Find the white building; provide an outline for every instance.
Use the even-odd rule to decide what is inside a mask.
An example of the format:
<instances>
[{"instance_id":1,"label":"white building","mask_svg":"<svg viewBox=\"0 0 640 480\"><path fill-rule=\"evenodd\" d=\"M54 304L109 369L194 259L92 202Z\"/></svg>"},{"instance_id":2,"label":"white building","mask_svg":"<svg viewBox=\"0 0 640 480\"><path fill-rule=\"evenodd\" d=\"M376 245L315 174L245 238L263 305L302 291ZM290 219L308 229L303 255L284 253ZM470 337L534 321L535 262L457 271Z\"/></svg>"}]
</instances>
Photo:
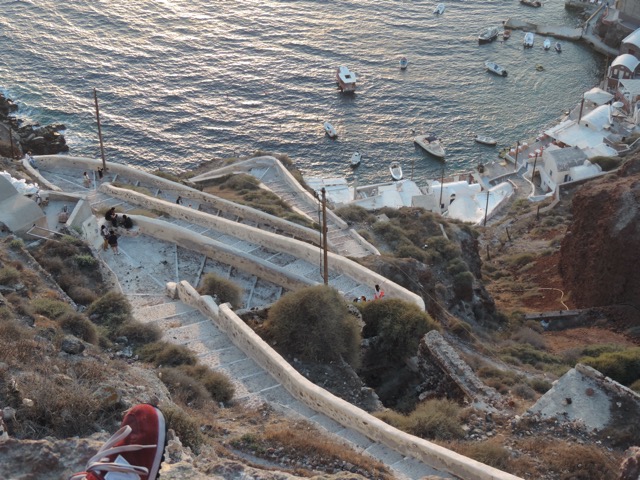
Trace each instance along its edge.
<instances>
[{"instance_id":1,"label":"white building","mask_svg":"<svg viewBox=\"0 0 640 480\"><path fill-rule=\"evenodd\" d=\"M538 166L541 180L541 188L545 191L554 191L558 185L578 179L588 178L592 176L591 171L582 169L577 170L574 168L578 167L591 165L588 161L587 155L579 147L561 148L552 144L542 153L542 165ZM579 178L572 178L572 168L574 176L578 174ZM595 174L600 173L598 169ZM586 161L588 165L584 165Z\"/></svg>"}]
</instances>

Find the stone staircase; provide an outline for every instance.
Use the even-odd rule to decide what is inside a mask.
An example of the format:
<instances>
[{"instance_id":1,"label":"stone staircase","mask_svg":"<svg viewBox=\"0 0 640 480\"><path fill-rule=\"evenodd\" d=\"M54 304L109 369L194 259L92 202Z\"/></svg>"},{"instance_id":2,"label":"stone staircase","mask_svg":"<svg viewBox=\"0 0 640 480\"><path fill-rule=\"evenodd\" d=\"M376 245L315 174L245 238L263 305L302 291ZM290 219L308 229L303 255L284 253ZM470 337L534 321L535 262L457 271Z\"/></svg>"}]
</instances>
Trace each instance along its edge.
<instances>
[{"instance_id":1,"label":"stone staircase","mask_svg":"<svg viewBox=\"0 0 640 480\"><path fill-rule=\"evenodd\" d=\"M170 301L161 297L151 296L133 296L129 298L134 308L134 318L145 323L154 323L162 328L164 340L187 347L197 354L201 363L228 375L235 387L234 400L254 408L266 402L277 410L292 418L306 420L336 437L336 441L343 442L360 452L370 455L384 463L393 471L394 477L400 479L418 479L431 475L441 478L454 478L449 474L435 470L427 465L412 458L403 456L383 445L372 441L358 432L344 427L328 417L313 410L290 395L287 390L242 351L230 342L226 334L217 328L213 322L205 317L198 311L179 301Z\"/></svg>"}]
</instances>

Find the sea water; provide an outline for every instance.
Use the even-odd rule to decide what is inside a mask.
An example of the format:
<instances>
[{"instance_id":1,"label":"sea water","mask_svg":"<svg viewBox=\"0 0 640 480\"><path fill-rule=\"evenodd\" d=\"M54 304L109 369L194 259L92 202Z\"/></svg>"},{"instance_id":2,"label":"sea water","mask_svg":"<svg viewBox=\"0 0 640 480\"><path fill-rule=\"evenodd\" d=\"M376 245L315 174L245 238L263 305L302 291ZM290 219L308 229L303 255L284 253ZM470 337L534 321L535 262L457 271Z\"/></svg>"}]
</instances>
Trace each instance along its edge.
<instances>
[{"instance_id":1,"label":"sea water","mask_svg":"<svg viewBox=\"0 0 640 480\"><path fill-rule=\"evenodd\" d=\"M510 39L479 46L478 33L511 17L536 23L577 26L581 19L565 10L562 0L549 0L539 9L523 6L516 0L447 0L444 16L433 15L436 0L135 0L0 0L0 89L19 104L19 116L29 122L64 123L71 155L99 157L93 89L97 90L107 160L154 169L185 170L212 158L250 155L258 150L288 155L305 175L353 177L349 164L353 151L362 152L362 165L357 171L359 183L389 180L388 164L396 160L419 181L439 177L444 164L447 174L462 172L497 158L497 149L473 143L473 134L492 135L503 147L535 135L578 102L582 93L597 84L603 74L605 60L581 43L562 41L562 53L542 50L543 38L538 35L533 49L523 49L523 32L514 31ZM430 131L441 137L447 150L446 163L431 157L413 144L413 136ZM356 73L359 80L355 95L342 95L335 87L335 69L343 64ZM493 60L508 70L506 79L486 72L484 60ZM338 140L328 139L322 126L328 120L338 129ZM398 62L403 55L409 59L409 67L401 72Z\"/></svg>"}]
</instances>

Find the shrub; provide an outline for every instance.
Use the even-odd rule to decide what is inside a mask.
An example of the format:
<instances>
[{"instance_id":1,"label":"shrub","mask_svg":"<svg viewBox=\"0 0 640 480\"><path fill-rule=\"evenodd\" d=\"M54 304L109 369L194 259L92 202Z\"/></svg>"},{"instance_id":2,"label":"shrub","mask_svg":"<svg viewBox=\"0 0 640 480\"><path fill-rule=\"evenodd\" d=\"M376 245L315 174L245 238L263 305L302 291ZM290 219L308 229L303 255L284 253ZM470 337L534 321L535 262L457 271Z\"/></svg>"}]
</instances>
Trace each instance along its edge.
<instances>
[{"instance_id":1,"label":"shrub","mask_svg":"<svg viewBox=\"0 0 640 480\"><path fill-rule=\"evenodd\" d=\"M345 302L336 289L323 285L318 285L287 294L278 300L270 310L265 326L280 350L288 355L297 356L305 360L327 362L343 359L353 366L359 364L360 331L356 318L349 313Z\"/></svg>"},{"instance_id":2,"label":"shrub","mask_svg":"<svg viewBox=\"0 0 640 480\"><path fill-rule=\"evenodd\" d=\"M40 314L52 319L57 319L67 313L73 312L73 310L69 304L58 300L47 298L39 298L31 301L31 307L34 313Z\"/></svg>"},{"instance_id":3,"label":"shrub","mask_svg":"<svg viewBox=\"0 0 640 480\"><path fill-rule=\"evenodd\" d=\"M206 389L197 379L193 378L177 368L162 368L158 374L164 384L166 385L174 400L186 405L198 408L202 407L206 402L211 400L211 396Z\"/></svg>"},{"instance_id":4,"label":"shrub","mask_svg":"<svg viewBox=\"0 0 640 480\"><path fill-rule=\"evenodd\" d=\"M96 344L98 340L98 335L96 326L87 318L83 315L75 312L67 312L58 319L58 323L62 329L62 330L75 336L91 344Z\"/></svg>"},{"instance_id":5,"label":"shrub","mask_svg":"<svg viewBox=\"0 0 640 480\"><path fill-rule=\"evenodd\" d=\"M153 324L143 323L136 320L128 320L119 327L115 333L116 336L125 336L129 342L137 346L139 346L151 343L156 342L162 337L162 330L157 325Z\"/></svg>"},{"instance_id":6,"label":"shrub","mask_svg":"<svg viewBox=\"0 0 640 480\"><path fill-rule=\"evenodd\" d=\"M456 275L456 274L469 271L469 267L465 261L458 257L450 261L448 265L447 270L450 275Z\"/></svg>"},{"instance_id":7,"label":"shrub","mask_svg":"<svg viewBox=\"0 0 640 480\"><path fill-rule=\"evenodd\" d=\"M425 263L429 261L429 254L423 250L416 246L411 244L403 244L396 249L395 256L401 258L413 258L421 262Z\"/></svg>"},{"instance_id":8,"label":"shrub","mask_svg":"<svg viewBox=\"0 0 640 480\"><path fill-rule=\"evenodd\" d=\"M78 304L86 306L94 302L98 297L96 293L92 290L88 288L80 286L74 285L68 289L68 295Z\"/></svg>"},{"instance_id":9,"label":"shrub","mask_svg":"<svg viewBox=\"0 0 640 480\"><path fill-rule=\"evenodd\" d=\"M376 415L384 421L400 429L417 436L429 439L447 440L463 438L465 433L461 426L460 413L460 407L454 402L444 399L432 399L419 404L417 408L407 416L402 415L395 412L386 412Z\"/></svg>"},{"instance_id":10,"label":"shrub","mask_svg":"<svg viewBox=\"0 0 640 480\"><path fill-rule=\"evenodd\" d=\"M635 381L629 386L630 389L636 391L634 392L640 393L640 379Z\"/></svg>"},{"instance_id":11,"label":"shrub","mask_svg":"<svg viewBox=\"0 0 640 480\"><path fill-rule=\"evenodd\" d=\"M518 269L535 260L536 256L531 253L519 253L521 254L516 254L505 258L506 262L513 267Z\"/></svg>"},{"instance_id":12,"label":"shrub","mask_svg":"<svg viewBox=\"0 0 640 480\"><path fill-rule=\"evenodd\" d=\"M87 311L87 315L96 323L104 326L110 329L115 329L131 318L131 307L126 297L120 293L112 291L99 298L90 305Z\"/></svg>"},{"instance_id":13,"label":"shrub","mask_svg":"<svg viewBox=\"0 0 640 480\"><path fill-rule=\"evenodd\" d=\"M473 297L473 280L474 278L471 272L466 271L456 274L453 278L453 287L455 295L458 299L467 301L471 301Z\"/></svg>"},{"instance_id":14,"label":"shrub","mask_svg":"<svg viewBox=\"0 0 640 480\"><path fill-rule=\"evenodd\" d=\"M512 388L512 392L519 397L526 400L532 400L536 398L535 391L528 385L524 383L518 383Z\"/></svg>"},{"instance_id":15,"label":"shrub","mask_svg":"<svg viewBox=\"0 0 640 480\"><path fill-rule=\"evenodd\" d=\"M450 240L442 236L435 236L431 237L427 240L428 248L434 250L443 258L448 261L450 261L457 257L461 255L460 249Z\"/></svg>"},{"instance_id":16,"label":"shrub","mask_svg":"<svg viewBox=\"0 0 640 480\"><path fill-rule=\"evenodd\" d=\"M484 464L506 471L511 471L511 455L508 450L494 440L490 440L485 442L473 443L467 443L463 446L459 446L456 450L460 453Z\"/></svg>"},{"instance_id":17,"label":"shrub","mask_svg":"<svg viewBox=\"0 0 640 480\"><path fill-rule=\"evenodd\" d=\"M365 326L362 335L367 338L378 337L370 353L371 355L388 359L399 360L416 354L420 340L429 331L439 327L430 316L413 303L397 299L387 299L357 304L361 312Z\"/></svg>"},{"instance_id":18,"label":"shrub","mask_svg":"<svg viewBox=\"0 0 640 480\"><path fill-rule=\"evenodd\" d=\"M610 171L618 167L622 162L621 158L616 157L612 157L598 156L590 159L590 163L599 165L603 171Z\"/></svg>"},{"instance_id":19,"label":"shrub","mask_svg":"<svg viewBox=\"0 0 640 480\"><path fill-rule=\"evenodd\" d=\"M169 403L160 405L167 424L167 428L173 429L184 445L190 448L198 455L200 448L203 442L203 439L198 422L191 417L180 408L173 404Z\"/></svg>"},{"instance_id":20,"label":"shrub","mask_svg":"<svg viewBox=\"0 0 640 480\"><path fill-rule=\"evenodd\" d=\"M73 257L74 262L78 265L79 268L84 268L86 269L95 268L97 264L97 259L89 254L78 254Z\"/></svg>"},{"instance_id":21,"label":"shrub","mask_svg":"<svg viewBox=\"0 0 640 480\"><path fill-rule=\"evenodd\" d=\"M546 380L537 377L533 377L528 381L529 385L537 392L543 394L552 388L552 383Z\"/></svg>"},{"instance_id":22,"label":"shrub","mask_svg":"<svg viewBox=\"0 0 640 480\"><path fill-rule=\"evenodd\" d=\"M17 238L10 241L9 246L11 249L18 250L22 249L24 247L24 243L22 240L22 239Z\"/></svg>"},{"instance_id":23,"label":"shrub","mask_svg":"<svg viewBox=\"0 0 640 480\"><path fill-rule=\"evenodd\" d=\"M614 352L610 352L604 353L596 357L585 357L581 359L581 363L584 363L596 369L605 375L624 385L630 385L640 378L640 347L636 347Z\"/></svg>"},{"instance_id":24,"label":"shrub","mask_svg":"<svg viewBox=\"0 0 640 480\"><path fill-rule=\"evenodd\" d=\"M9 266L4 266L6 267L0 268L0 285L7 285L7 286L15 284L18 280L20 275L18 271L14 268Z\"/></svg>"},{"instance_id":25,"label":"shrub","mask_svg":"<svg viewBox=\"0 0 640 480\"><path fill-rule=\"evenodd\" d=\"M199 381L209 393L212 399L218 402L229 402L233 397L235 391L235 387L229 378L224 373L213 370L206 366L202 365L189 366L183 365L179 369L189 376Z\"/></svg>"},{"instance_id":26,"label":"shrub","mask_svg":"<svg viewBox=\"0 0 640 480\"><path fill-rule=\"evenodd\" d=\"M153 363L157 366L171 366L176 367L180 365L195 365L197 360L196 355L185 346L172 344L164 341L159 341L145 345L138 350L141 360Z\"/></svg>"},{"instance_id":27,"label":"shrub","mask_svg":"<svg viewBox=\"0 0 640 480\"><path fill-rule=\"evenodd\" d=\"M375 222L375 216L367 211L365 208L355 205L349 205L336 209L335 212L339 217L348 222L359 223L371 223Z\"/></svg>"},{"instance_id":28,"label":"shrub","mask_svg":"<svg viewBox=\"0 0 640 480\"><path fill-rule=\"evenodd\" d=\"M214 274L210 273L204 276L200 287L198 290L201 295L209 295L217 297L219 303L229 303L235 308L240 308L242 304L243 291L241 287L229 280Z\"/></svg>"},{"instance_id":29,"label":"shrub","mask_svg":"<svg viewBox=\"0 0 640 480\"><path fill-rule=\"evenodd\" d=\"M527 344L542 350L546 348L546 343L544 338L541 334L536 332L532 329L527 327L522 327L513 335L512 339L518 343Z\"/></svg>"},{"instance_id":30,"label":"shrub","mask_svg":"<svg viewBox=\"0 0 640 480\"><path fill-rule=\"evenodd\" d=\"M538 350L530 345L526 344L518 344L502 347L500 350L501 357L508 361L512 358L514 358L524 363L536 366L538 363L547 364L558 364L562 363L561 359L554 355Z\"/></svg>"}]
</instances>

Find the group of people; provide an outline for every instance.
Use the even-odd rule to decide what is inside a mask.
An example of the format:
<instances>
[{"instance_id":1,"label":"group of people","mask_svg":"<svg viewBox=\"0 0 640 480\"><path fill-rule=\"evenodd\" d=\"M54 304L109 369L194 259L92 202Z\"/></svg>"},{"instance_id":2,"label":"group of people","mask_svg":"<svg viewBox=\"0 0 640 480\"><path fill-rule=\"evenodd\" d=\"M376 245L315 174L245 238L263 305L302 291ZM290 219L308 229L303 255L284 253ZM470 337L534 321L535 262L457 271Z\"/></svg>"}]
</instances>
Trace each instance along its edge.
<instances>
[{"instance_id":1,"label":"group of people","mask_svg":"<svg viewBox=\"0 0 640 480\"><path fill-rule=\"evenodd\" d=\"M105 214L105 220L107 223L102 224L100 232L103 239L103 250L107 250L110 246L115 255L119 255L118 244L118 236L115 229L121 226L128 230L133 227L133 222L130 216L123 214L121 219L115 211L115 207L111 207ZM109 222L111 225L110 229L108 225Z\"/></svg>"},{"instance_id":2,"label":"group of people","mask_svg":"<svg viewBox=\"0 0 640 480\"><path fill-rule=\"evenodd\" d=\"M103 250L106 251L110 246L115 255L119 255L118 244L118 236L113 229L109 229L109 228L105 223L101 227L101 235L103 238Z\"/></svg>"},{"instance_id":3,"label":"group of people","mask_svg":"<svg viewBox=\"0 0 640 480\"><path fill-rule=\"evenodd\" d=\"M382 299L383 298L385 294L384 292L378 284L376 284L374 288L374 300ZM353 302L355 303L362 302L366 302L367 300L366 296L362 295L362 296L358 298L358 297L354 298Z\"/></svg>"},{"instance_id":4,"label":"group of people","mask_svg":"<svg viewBox=\"0 0 640 480\"><path fill-rule=\"evenodd\" d=\"M114 228L121 226L125 228L125 229L129 229L133 227L133 222L131 218L124 214L123 214L121 219L115 211L115 207L111 207L105 214L105 220L111 223Z\"/></svg>"}]
</instances>

